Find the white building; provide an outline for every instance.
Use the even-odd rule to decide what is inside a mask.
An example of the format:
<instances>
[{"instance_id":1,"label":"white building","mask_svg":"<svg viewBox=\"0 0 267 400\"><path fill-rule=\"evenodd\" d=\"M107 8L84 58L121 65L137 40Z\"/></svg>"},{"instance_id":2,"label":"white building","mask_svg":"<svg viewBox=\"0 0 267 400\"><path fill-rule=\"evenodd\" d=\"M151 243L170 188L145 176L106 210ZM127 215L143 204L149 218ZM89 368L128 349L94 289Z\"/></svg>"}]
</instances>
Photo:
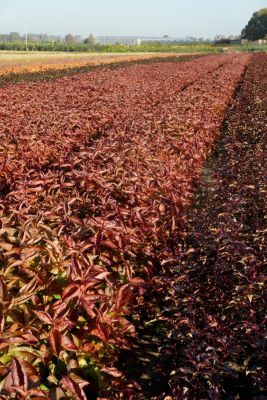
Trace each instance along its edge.
<instances>
[{"instance_id":1,"label":"white building","mask_svg":"<svg viewBox=\"0 0 267 400\"><path fill-rule=\"evenodd\" d=\"M141 45L142 43L151 41L154 42L168 43L177 42L182 42L186 40L184 39L180 39L165 37L162 38L158 37L148 37L124 36L96 36L95 39L96 40L96 44L107 45L113 45L117 44L126 45Z\"/></svg>"},{"instance_id":2,"label":"white building","mask_svg":"<svg viewBox=\"0 0 267 400\"><path fill-rule=\"evenodd\" d=\"M130 37L124 36L126 37L118 36L97 36L96 38L96 42L97 44L106 45L113 45L117 44L124 45L136 45L138 44L140 39L137 37Z\"/></svg>"}]
</instances>

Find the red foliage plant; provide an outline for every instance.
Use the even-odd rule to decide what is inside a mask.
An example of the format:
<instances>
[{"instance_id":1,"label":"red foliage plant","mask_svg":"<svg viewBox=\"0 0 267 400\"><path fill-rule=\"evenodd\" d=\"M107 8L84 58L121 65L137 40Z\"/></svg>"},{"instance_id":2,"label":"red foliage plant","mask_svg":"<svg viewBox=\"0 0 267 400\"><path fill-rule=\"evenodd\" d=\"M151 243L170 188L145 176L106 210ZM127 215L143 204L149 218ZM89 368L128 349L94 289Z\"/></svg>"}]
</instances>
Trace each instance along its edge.
<instances>
[{"instance_id":1,"label":"red foliage plant","mask_svg":"<svg viewBox=\"0 0 267 400\"><path fill-rule=\"evenodd\" d=\"M112 379L115 388L123 380L121 373L115 369L117 348L128 348L127 337L136 333L130 314L131 307L161 264L171 253L176 238L182 227L185 207L190 203L192 182L199 176L202 165L216 138L237 85L251 56L247 55L221 55L207 57L179 64L169 62L156 64L132 66L114 71L98 71L41 83L27 83L0 89L0 163L0 212L1 216L0 237L1 252L0 299L1 328L0 351L0 374L4 381L2 389L6 396L15 391L17 398L48 398L56 389L79 399L86 399L86 391L94 392L99 385L104 390Z\"/></svg>"}]
</instances>

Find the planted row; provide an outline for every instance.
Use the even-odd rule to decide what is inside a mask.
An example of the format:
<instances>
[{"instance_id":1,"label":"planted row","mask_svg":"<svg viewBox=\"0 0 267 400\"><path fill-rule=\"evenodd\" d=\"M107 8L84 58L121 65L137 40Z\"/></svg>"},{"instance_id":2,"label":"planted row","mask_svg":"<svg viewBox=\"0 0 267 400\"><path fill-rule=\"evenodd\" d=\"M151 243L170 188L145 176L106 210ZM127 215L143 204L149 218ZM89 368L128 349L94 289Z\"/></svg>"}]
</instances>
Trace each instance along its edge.
<instances>
[{"instance_id":1,"label":"planted row","mask_svg":"<svg viewBox=\"0 0 267 400\"><path fill-rule=\"evenodd\" d=\"M202 164L219 132L225 113L250 57L250 55L211 57L180 65L175 64L135 67L110 73L97 73L39 85L21 85L15 94L4 88L0 94L6 102L1 112L7 130L2 132L4 142L1 188L2 304L1 340L3 389L7 394L16 391L18 398L28 398L36 393L34 387L39 386L38 397L48 397L60 390L81 399L98 391L98 386L110 396L122 380L121 373L114 368L117 349L129 346L127 337L135 334L134 320L131 314L133 300L142 295L145 285L172 253L184 219L184 208L190 203L192 182L198 177ZM69 104L72 130L64 123ZM111 122L106 120L111 103L114 107ZM26 98L22 117L18 106ZM90 87L91 100L87 100L89 81L95 88ZM59 93L58 102L46 103ZM109 376L114 379L113 388L109 388ZM43 98L39 97L45 87L48 94ZM193 83L189 71L197 78ZM32 98L36 100L35 109L32 105ZM13 111L13 115L7 114L8 109Z\"/></svg>"},{"instance_id":2,"label":"planted row","mask_svg":"<svg viewBox=\"0 0 267 400\"><path fill-rule=\"evenodd\" d=\"M170 381L173 397L181 399L204 398L218 399L241 398L259 399L266 397L266 359L265 355L266 337L266 300L264 292L266 276L267 255L266 236L267 199L266 165L267 80L267 56L263 54L256 54L249 65L237 98L234 103L224 132L220 139L220 151L215 152L207 165L201 191L197 194L195 206L188 215L188 223L185 228L183 246L176 252L180 255L168 268L173 271L171 290L165 295L173 298L173 311L168 314L173 325L172 338L173 354Z\"/></svg>"},{"instance_id":3,"label":"planted row","mask_svg":"<svg viewBox=\"0 0 267 400\"><path fill-rule=\"evenodd\" d=\"M103 135L120 134L133 128L142 129L144 124L150 125L154 111L165 102L171 102L179 92L198 79L231 60L231 55L218 57L205 57L201 59L179 64L173 63L159 63L151 65L137 65L113 71L97 71L64 78L50 82L43 82L24 84L6 87L0 90L0 137L1 141L0 150L0 156L2 160L6 159L6 166L12 175L27 172L22 168L26 162L26 168L41 168L51 164L60 157L78 150L87 149L93 141Z\"/></svg>"},{"instance_id":4,"label":"planted row","mask_svg":"<svg viewBox=\"0 0 267 400\"><path fill-rule=\"evenodd\" d=\"M170 53L158 53L155 57L155 54L116 54L112 55L108 54L97 54L83 53L77 54L65 53L64 55L56 53L52 54L40 53L18 53L14 54L10 53L5 54L1 53L0 70L0 80L8 76L20 75L28 73L38 73L47 71L50 72L76 68L82 68L86 66L100 66L124 62L131 62L149 60L156 58L163 59L170 57Z\"/></svg>"}]
</instances>

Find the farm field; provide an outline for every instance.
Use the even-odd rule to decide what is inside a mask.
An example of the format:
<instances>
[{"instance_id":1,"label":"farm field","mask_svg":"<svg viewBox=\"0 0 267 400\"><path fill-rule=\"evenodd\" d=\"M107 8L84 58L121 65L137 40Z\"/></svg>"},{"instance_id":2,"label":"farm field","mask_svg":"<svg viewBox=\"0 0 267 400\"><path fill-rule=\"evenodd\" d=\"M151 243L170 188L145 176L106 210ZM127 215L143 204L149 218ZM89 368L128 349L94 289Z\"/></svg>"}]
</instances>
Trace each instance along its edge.
<instances>
[{"instance_id":1,"label":"farm field","mask_svg":"<svg viewBox=\"0 0 267 400\"><path fill-rule=\"evenodd\" d=\"M127 53L120 53L116 54L112 53L85 53L51 52L28 52L0 51L0 76L3 76L11 74L20 74L68 69L69 68L77 68L87 66L92 66L105 65L122 62L127 62L157 58L180 57L184 55L190 55L187 53L181 53L177 54L169 53Z\"/></svg>"},{"instance_id":2,"label":"farm field","mask_svg":"<svg viewBox=\"0 0 267 400\"><path fill-rule=\"evenodd\" d=\"M266 227L266 97L267 55L249 53L213 55L178 63L170 61L124 66L115 70L98 70L47 81L10 84L0 89L0 330L0 356L1 398L34 399L182 399L207 398L224 398L227 384L231 386L231 397L249 391L251 398L260 398L264 390L263 349L263 274ZM155 369L166 384L162 385L152 377L146 389L138 376L131 376L123 362L118 362L121 352L134 352L134 343L138 342L140 329L147 325L160 335L159 356L148 368ZM25 68L24 64L6 57L0 69ZM89 61L79 54L79 60L68 55L66 65ZM63 62L51 58L46 68L58 66ZM39 59L33 59L26 68L39 68ZM97 57L88 62L107 62ZM136 370L143 371L144 365L137 363ZM153 328L154 322L164 324L159 328Z\"/></svg>"}]
</instances>

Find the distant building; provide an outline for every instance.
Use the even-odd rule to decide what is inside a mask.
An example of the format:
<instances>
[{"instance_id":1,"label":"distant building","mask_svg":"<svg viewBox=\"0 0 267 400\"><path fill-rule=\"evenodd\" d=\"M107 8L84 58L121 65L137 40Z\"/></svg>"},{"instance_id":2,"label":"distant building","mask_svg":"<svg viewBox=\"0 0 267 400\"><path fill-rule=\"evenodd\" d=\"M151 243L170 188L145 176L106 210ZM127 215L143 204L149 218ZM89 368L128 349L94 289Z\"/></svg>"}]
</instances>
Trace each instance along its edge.
<instances>
[{"instance_id":1,"label":"distant building","mask_svg":"<svg viewBox=\"0 0 267 400\"><path fill-rule=\"evenodd\" d=\"M252 44L264 45L267 44L267 36L266 38L260 39L257 40L252 42Z\"/></svg>"},{"instance_id":2,"label":"distant building","mask_svg":"<svg viewBox=\"0 0 267 400\"><path fill-rule=\"evenodd\" d=\"M250 44L255 45L266 45L267 43L267 36L264 37L264 38L256 40L257 41L251 41L247 39L242 39L241 42L242 45L246 45Z\"/></svg>"},{"instance_id":3,"label":"distant building","mask_svg":"<svg viewBox=\"0 0 267 400\"><path fill-rule=\"evenodd\" d=\"M241 43L241 39L231 39L230 42L231 45L240 45Z\"/></svg>"},{"instance_id":4,"label":"distant building","mask_svg":"<svg viewBox=\"0 0 267 400\"><path fill-rule=\"evenodd\" d=\"M96 39L96 44L107 45L113 45L117 44L124 45L140 45L145 42L150 42L171 43L184 43L188 40L186 39L171 38L167 36L161 37L148 37L122 36L96 36L95 41Z\"/></svg>"},{"instance_id":5,"label":"distant building","mask_svg":"<svg viewBox=\"0 0 267 400\"><path fill-rule=\"evenodd\" d=\"M107 45L114 45L118 44L123 45L136 45L138 44L140 39L137 37L130 37L112 36L98 36L95 38L96 44Z\"/></svg>"}]
</instances>

